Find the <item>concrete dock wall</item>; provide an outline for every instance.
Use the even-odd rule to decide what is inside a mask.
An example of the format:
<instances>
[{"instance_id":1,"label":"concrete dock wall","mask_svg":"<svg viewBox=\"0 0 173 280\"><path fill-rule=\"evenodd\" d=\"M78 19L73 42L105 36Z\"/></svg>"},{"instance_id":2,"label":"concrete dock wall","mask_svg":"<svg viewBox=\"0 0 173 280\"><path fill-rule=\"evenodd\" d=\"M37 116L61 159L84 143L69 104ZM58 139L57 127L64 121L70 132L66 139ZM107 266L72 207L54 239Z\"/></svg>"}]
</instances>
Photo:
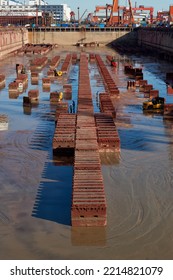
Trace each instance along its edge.
<instances>
[{"instance_id":1,"label":"concrete dock wall","mask_svg":"<svg viewBox=\"0 0 173 280\"><path fill-rule=\"evenodd\" d=\"M12 28L14 29L6 28L2 28L4 29L0 29L0 59L2 59L11 53L15 52L17 49L21 48L24 44L28 43L28 31L24 28Z\"/></svg>"},{"instance_id":2,"label":"concrete dock wall","mask_svg":"<svg viewBox=\"0 0 173 280\"><path fill-rule=\"evenodd\" d=\"M127 51L130 49L135 51L136 47L137 47L143 51L149 50L156 54L158 53L160 56L166 59L173 60L173 29L169 28L138 28L133 30L132 32L130 28L115 28L112 27L103 29L97 28L89 28L85 29L81 28L44 28L30 29L28 30L24 28L0 28L0 59L11 53L15 52L15 51L23 46L27 43L36 44L48 44L48 43L60 45L75 45L79 43L90 43L94 42L100 45L111 45L114 47L118 47L119 50L123 49Z\"/></svg>"},{"instance_id":3,"label":"concrete dock wall","mask_svg":"<svg viewBox=\"0 0 173 280\"><path fill-rule=\"evenodd\" d=\"M115 48L123 51L124 49L124 51L129 49L133 50L133 48L135 48L137 46L138 42L138 34L136 30L131 30L131 31L126 33L121 36L118 36L120 37L114 39L110 44L114 49L115 46Z\"/></svg>"},{"instance_id":4,"label":"concrete dock wall","mask_svg":"<svg viewBox=\"0 0 173 280\"><path fill-rule=\"evenodd\" d=\"M114 40L127 34L130 30L127 28L117 28L99 29L91 28L86 30L84 29L70 30L72 29L59 29L49 28L51 29L37 28L39 29L34 29L28 30L28 42L32 44L41 44L45 43L46 44L48 43L62 45L75 45L78 43L87 43L96 42L100 44L101 45L106 45L113 41Z\"/></svg>"},{"instance_id":5,"label":"concrete dock wall","mask_svg":"<svg viewBox=\"0 0 173 280\"><path fill-rule=\"evenodd\" d=\"M138 46L140 46L142 48L146 48L155 52L158 53L164 57L162 58L173 58L173 47L172 49L173 43L173 29L169 28L140 28L137 30L137 34Z\"/></svg>"},{"instance_id":6,"label":"concrete dock wall","mask_svg":"<svg viewBox=\"0 0 173 280\"><path fill-rule=\"evenodd\" d=\"M125 53L141 52L144 54L149 54L157 55L161 58L168 60L173 61L173 29L171 28L152 28L148 27L142 28L143 27L139 28L136 28L132 31L126 34L125 35L115 39L111 44L112 47Z\"/></svg>"}]
</instances>

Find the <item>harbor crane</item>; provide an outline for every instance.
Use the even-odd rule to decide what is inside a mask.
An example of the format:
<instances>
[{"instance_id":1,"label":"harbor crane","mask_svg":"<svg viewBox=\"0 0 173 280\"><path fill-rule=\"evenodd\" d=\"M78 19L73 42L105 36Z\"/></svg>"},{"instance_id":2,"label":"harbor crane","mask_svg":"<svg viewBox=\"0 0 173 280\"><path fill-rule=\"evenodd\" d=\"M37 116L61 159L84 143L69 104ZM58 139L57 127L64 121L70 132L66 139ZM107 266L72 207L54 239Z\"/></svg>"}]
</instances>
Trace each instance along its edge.
<instances>
[{"instance_id":1,"label":"harbor crane","mask_svg":"<svg viewBox=\"0 0 173 280\"><path fill-rule=\"evenodd\" d=\"M107 4L104 6L96 6L95 11L95 13L99 12L101 10L105 10L106 12L106 21L107 25L112 25L114 20L114 13L118 12L118 0L113 0L113 3L111 4ZM108 14L110 11L110 15L108 19Z\"/></svg>"},{"instance_id":2,"label":"harbor crane","mask_svg":"<svg viewBox=\"0 0 173 280\"><path fill-rule=\"evenodd\" d=\"M82 15L79 19L79 25L81 23L82 19L86 13L87 11L87 10L86 8Z\"/></svg>"},{"instance_id":3,"label":"harbor crane","mask_svg":"<svg viewBox=\"0 0 173 280\"><path fill-rule=\"evenodd\" d=\"M134 17L137 11L138 12L149 11L149 22L152 23L153 19L154 8L152 7L146 7L142 5L141 5L138 7L132 7L132 5L131 0L128 0L128 7L124 6L119 6L119 1L117 0L113 0L112 4L107 4L104 6L96 6L95 10L95 14L101 10L105 10L106 12L106 20L107 26L110 26L120 24L126 24L131 25L136 22L135 21Z\"/></svg>"},{"instance_id":4,"label":"harbor crane","mask_svg":"<svg viewBox=\"0 0 173 280\"><path fill-rule=\"evenodd\" d=\"M96 6L95 13L100 11L101 10L105 10L106 12L106 22L108 26L114 25L115 24L119 24L119 16L120 10L123 10L123 19L124 17L126 11L126 18L128 13L128 19L129 23L133 23L133 13L132 9L131 0L128 0L129 8L127 14L127 9L128 8L119 6L119 1L117 0L113 0L112 4L107 4L104 6ZM108 15L109 11L110 13L109 18ZM116 16L114 15L117 14Z\"/></svg>"}]
</instances>

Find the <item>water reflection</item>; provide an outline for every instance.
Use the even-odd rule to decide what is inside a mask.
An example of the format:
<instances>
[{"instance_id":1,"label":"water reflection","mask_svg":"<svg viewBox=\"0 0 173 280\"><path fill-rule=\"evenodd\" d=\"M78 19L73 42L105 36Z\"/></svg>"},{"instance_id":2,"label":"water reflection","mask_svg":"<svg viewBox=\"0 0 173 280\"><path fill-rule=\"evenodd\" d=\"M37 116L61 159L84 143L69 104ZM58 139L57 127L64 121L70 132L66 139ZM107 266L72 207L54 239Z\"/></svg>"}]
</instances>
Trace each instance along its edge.
<instances>
[{"instance_id":1,"label":"water reflection","mask_svg":"<svg viewBox=\"0 0 173 280\"><path fill-rule=\"evenodd\" d=\"M73 246L105 246L106 244L106 228L104 227L83 227L85 228L79 227L72 227L71 230L71 241Z\"/></svg>"},{"instance_id":2,"label":"water reflection","mask_svg":"<svg viewBox=\"0 0 173 280\"><path fill-rule=\"evenodd\" d=\"M32 110L31 106L23 106L23 113L26 115L31 115L31 108Z\"/></svg>"}]
</instances>

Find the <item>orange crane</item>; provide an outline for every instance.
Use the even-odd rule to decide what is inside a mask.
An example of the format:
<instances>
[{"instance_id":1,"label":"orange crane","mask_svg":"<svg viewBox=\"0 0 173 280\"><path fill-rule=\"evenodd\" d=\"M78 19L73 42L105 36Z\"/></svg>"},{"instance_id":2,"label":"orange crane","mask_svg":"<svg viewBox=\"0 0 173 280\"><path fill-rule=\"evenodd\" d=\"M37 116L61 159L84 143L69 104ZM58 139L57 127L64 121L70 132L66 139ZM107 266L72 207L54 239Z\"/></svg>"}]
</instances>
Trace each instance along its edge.
<instances>
[{"instance_id":1,"label":"orange crane","mask_svg":"<svg viewBox=\"0 0 173 280\"><path fill-rule=\"evenodd\" d=\"M133 14L133 10L131 2L131 0L128 0L129 7L128 9L125 7L124 6L122 7L119 6L119 1L117 0L113 0L112 4L107 4L104 6L96 6L95 12L99 12L101 10L105 10L106 12L106 19L107 25L112 26L110 25L118 24L120 19L120 18L119 14L121 9L123 12L123 24L126 18L126 20L127 24L132 24L134 21ZM108 20L108 18L108 11L110 11L110 15ZM117 13L117 15L114 14Z\"/></svg>"},{"instance_id":2,"label":"orange crane","mask_svg":"<svg viewBox=\"0 0 173 280\"><path fill-rule=\"evenodd\" d=\"M106 21L107 23L108 15L108 10L111 10L112 8L112 6L107 4L108 5L102 6L96 6L95 9L95 16L96 14L96 13L100 11L101 10L105 10L106 12Z\"/></svg>"},{"instance_id":3,"label":"orange crane","mask_svg":"<svg viewBox=\"0 0 173 280\"><path fill-rule=\"evenodd\" d=\"M128 0L128 7L123 6L119 6L119 1L117 0L113 0L112 4L107 4L104 6L96 6L95 11L95 13L100 11L101 10L105 10L106 12L106 19L107 25L112 25L121 23L131 25L134 23L134 14L138 11L148 11L150 12L150 16L149 20L152 24L153 18L154 8L152 7L145 7L142 5L141 5L138 7L132 7L132 5L131 0ZM117 16L113 15L117 12ZM111 14L108 17L108 13ZM121 13L121 17L120 15Z\"/></svg>"},{"instance_id":4,"label":"orange crane","mask_svg":"<svg viewBox=\"0 0 173 280\"><path fill-rule=\"evenodd\" d=\"M154 8L152 7L146 7L142 5L138 6L140 7L136 7L132 8L133 12L139 11L143 12L141 11L149 11L150 13L150 18L149 19L151 24L153 22L153 18Z\"/></svg>"},{"instance_id":5,"label":"orange crane","mask_svg":"<svg viewBox=\"0 0 173 280\"><path fill-rule=\"evenodd\" d=\"M96 6L95 11L95 13L100 11L101 10L105 10L106 12L106 19L107 25L111 25L115 23L116 21L117 23L117 18L115 21L114 14L114 13L118 12L118 0L113 0L113 3L111 4L107 4L104 6ZM110 15L108 20L108 18L108 11L110 11Z\"/></svg>"},{"instance_id":6,"label":"orange crane","mask_svg":"<svg viewBox=\"0 0 173 280\"><path fill-rule=\"evenodd\" d=\"M130 14L129 12L130 16L130 24L133 24L134 22L133 11L132 7L131 0L128 0L129 6L129 10Z\"/></svg>"},{"instance_id":7,"label":"orange crane","mask_svg":"<svg viewBox=\"0 0 173 280\"><path fill-rule=\"evenodd\" d=\"M128 24L130 25L134 23L133 9L135 8L132 8L131 0L128 0L129 7L118 7L120 8L118 9L123 11L123 15L122 22L124 24Z\"/></svg>"},{"instance_id":8,"label":"orange crane","mask_svg":"<svg viewBox=\"0 0 173 280\"><path fill-rule=\"evenodd\" d=\"M114 19L114 13L118 12L118 0L113 0L113 2L110 15L109 22L108 20L109 25L113 25L116 21L117 23L117 19L118 18Z\"/></svg>"}]
</instances>

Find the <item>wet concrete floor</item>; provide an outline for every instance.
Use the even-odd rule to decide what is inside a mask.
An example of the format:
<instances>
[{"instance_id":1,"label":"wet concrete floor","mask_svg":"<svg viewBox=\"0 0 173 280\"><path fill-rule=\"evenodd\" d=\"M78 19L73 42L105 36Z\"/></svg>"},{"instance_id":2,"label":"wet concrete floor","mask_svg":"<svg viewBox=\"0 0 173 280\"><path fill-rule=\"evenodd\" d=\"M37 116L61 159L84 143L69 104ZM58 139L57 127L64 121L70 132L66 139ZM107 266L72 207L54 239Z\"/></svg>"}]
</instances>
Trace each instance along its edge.
<instances>
[{"instance_id":1,"label":"wet concrete floor","mask_svg":"<svg viewBox=\"0 0 173 280\"><path fill-rule=\"evenodd\" d=\"M173 95L168 95L165 80L165 73L173 70L173 65L156 59L152 57L134 56L129 57L121 56L106 48L84 50L90 52L100 53L106 63L105 54L115 54L119 62L116 70L107 65L120 90L120 97L112 99L117 111L116 123L121 142L121 150L120 155L102 154L102 168L107 204L107 226L103 228L71 228L70 223L70 212L72 188L72 177L73 173L72 158L65 158L53 157L52 150L52 139L54 131L54 118L55 106L50 106L49 97L50 92L43 92L41 80L47 74L47 66L41 72L38 86L40 93L39 103L30 110L23 110L23 96L27 96L28 90L38 88L30 83L30 76L27 90L16 99L9 98L8 84L16 78L15 67L16 63L23 63L29 70L29 63L32 57L20 56L15 56L5 59L0 66L0 73L6 74L6 87L0 91L0 113L8 116L9 123L6 131L2 123L0 134L0 253L0 259L173 259L173 202L173 120L165 120L161 114L144 114L142 110L142 103L145 99L142 93L127 91L126 87L128 78L123 71L124 63L129 59L137 66L142 64L144 77L160 91L160 96L165 97L168 103L173 103ZM103 81L99 74L96 64L89 64L94 107L96 112L99 112L98 99L98 93L104 91ZM63 79L51 85L51 90L61 90L63 83L72 83L73 92L72 99L77 103L78 71L78 64L71 66L67 80ZM68 51L79 52L77 48L69 50L57 48L48 54L50 58L59 53L63 59Z\"/></svg>"}]
</instances>

